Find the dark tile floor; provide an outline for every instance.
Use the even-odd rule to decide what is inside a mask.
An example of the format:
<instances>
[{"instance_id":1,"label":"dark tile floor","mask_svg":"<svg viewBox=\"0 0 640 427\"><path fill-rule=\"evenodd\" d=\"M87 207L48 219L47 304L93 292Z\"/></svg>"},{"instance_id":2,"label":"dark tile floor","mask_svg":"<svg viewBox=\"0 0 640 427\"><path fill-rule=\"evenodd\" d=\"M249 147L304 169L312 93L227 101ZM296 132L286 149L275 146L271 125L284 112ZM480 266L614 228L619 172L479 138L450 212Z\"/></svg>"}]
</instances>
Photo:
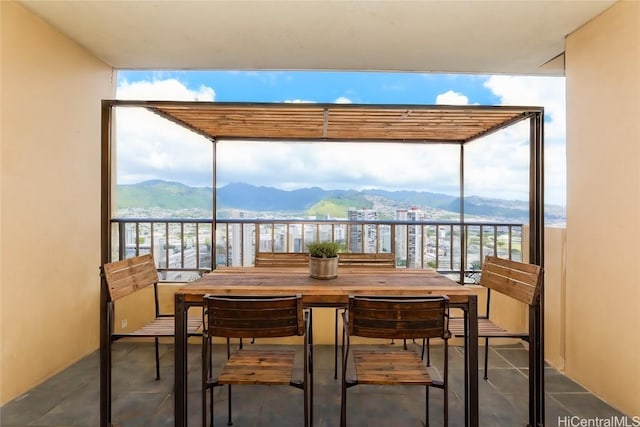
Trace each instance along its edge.
<instances>
[{"instance_id":1,"label":"dark tile floor","mask_svg":"<svg viewBox=\"0 0 640 427\"><path fill-rule=\"evenodd\" d=\"M161 347L161 381L154 380L153 345L145 343L122 342L114 343L113 386L113 422L119 426L173 426L173 345L166 344ZM0 408L0 426L97 426L99 419L99 358L96 352ZM527 352L518 344L490 348L488 381L483 380L480 371L480 426L526 426L528 418ZM358 386L349 390L348 409L349 426L363 427L386 426L424 426L424 389L420 387L376 386ZM268 427L299 426L303 425L302 392L291 387L244 386L234 388L234 426ZM551 367L546 367L546 426L570 425L569 418L619 417L623 415ZM316 346L313 425L331 427L339 426L340 398L340 382L333 379L333 346ZM464 425L462 351L457 347L450 347L450 426ZM189 426L200 426L201 409L199 384L200 372L200 346L189 345ZM442 390L435 389L430 392L431 425L442 425ZM216 404L216 426L226 426L226 390L217 387L215 394ZM433 346L432 360L436 376L442 360L441 346ZM223 346L216 345L215 356L222 356ZM410 344L410 348L419 351L417 344Z\"/></svg>"}]
</instances>

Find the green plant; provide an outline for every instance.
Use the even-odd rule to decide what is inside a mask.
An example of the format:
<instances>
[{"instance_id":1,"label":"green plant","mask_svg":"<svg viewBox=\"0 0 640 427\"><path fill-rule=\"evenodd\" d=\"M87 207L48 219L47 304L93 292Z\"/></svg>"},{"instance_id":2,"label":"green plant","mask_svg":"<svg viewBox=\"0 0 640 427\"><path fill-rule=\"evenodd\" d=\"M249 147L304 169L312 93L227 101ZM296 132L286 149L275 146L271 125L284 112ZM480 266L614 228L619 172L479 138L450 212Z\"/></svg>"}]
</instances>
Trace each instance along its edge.
<instances>
[{"instance_id":1,"label":"green plant","mask_svg":"<svg viewBox=\"0 0 640 427\"><path fill-rule=\"evenodd\" d=\"M336 242L324 241L326 242L316 242L307 244L307 248L309 253L311 257L326 258L333 258L338 256L338 253L341 249L341 245Z\"/></svg>"}]
</instances>

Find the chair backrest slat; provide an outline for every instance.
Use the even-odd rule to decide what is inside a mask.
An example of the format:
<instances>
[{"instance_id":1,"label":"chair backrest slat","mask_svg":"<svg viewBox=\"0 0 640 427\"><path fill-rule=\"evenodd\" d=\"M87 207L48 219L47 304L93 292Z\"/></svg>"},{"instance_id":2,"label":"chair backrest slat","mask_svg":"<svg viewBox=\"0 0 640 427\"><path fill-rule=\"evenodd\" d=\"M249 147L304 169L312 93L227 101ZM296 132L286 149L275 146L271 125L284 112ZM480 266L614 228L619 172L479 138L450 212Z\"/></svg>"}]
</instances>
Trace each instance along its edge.
<instances>
[{"instance_id":1,"label":"chair backrest slat","mask_svg":"<svg viewBox=\"0 0 640 427\"><path fill-rule=\"evenodd\" d=\"M375 268L379 267L386 268L395 268L396 259L394 253L348 253L339 253L339 266L352 267ZM309 263L309 253L277 252L256 252L255 259L255 267L307 267Z\"/></svg>"},{"instance_id":2,"label":"chair backrest slat","mask_svg":"<svg viewBox=\"0 0 640 427\"><path fill-rule=\"evenodd\" d=\"M403 339L444 337L448 335L448 319L449 305L447 296L417 298L411 297L377 297L369 296L365 297L349 296L349 335L373 338Z\"/></svg>"},{"instance_id":3,"label":"chair backrest slat","mask_svg":"<svg viewBox=\"0 0 640 427\"><path fill-rule=\"evenodd\" d=\"M284 337L298 335L303 335L303 322L301 296L218 296L206 295L205 299L206 333L210 336L237 338L253 338Z\"/></svg>"},{"instance_id":4,"label":"chair backrest slat","mask_svg":"<svg viewBox=\"0 0 640 427\"><path fill-rule=\"evenodd\" d=\"M530 305L534 304L538 295L542 279L542 270L540 266L495 257L491 256L487 256L484 261L480 281L481 285L501 293L522 302Z\"/></svg>"},{"instance_id":5,"label":"chair backrest slat","mask_svg":"<svg viewBox=\"0 0 640 427\"><path fill-rule=\"evenodd\" d=\"M140 256L105 264L102 268L107 284L111 300L115 301L128 295L138 290L157 283L158 281L158 274L151 254L148 254Z\"/></svg>"}]
</instances>

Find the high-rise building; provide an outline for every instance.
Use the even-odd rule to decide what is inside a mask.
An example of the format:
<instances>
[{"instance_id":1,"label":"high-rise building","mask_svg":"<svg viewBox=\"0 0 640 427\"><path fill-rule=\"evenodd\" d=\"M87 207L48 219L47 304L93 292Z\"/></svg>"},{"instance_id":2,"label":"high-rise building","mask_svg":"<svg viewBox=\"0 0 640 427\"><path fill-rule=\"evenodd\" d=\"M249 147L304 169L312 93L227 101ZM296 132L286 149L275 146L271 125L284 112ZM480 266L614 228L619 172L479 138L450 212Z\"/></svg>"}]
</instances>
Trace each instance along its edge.
<instances>
[{"instance_id":1,"label":"high-rise building","mask_svg":"<svg viewBox=\"0 0 640 427\"><path fill-rule=\"evenodd\" d=\"M249 224L232 224L230 232L231 248L231 266L251 266L253 262L253 237ZM234 217L239 218L245 218L244 212L240 211L234 211Z\"/></svg>"},{"instance_id":2,"label":"high-rise building","mask_svg":"<svg viewBox=\"0 0 640 427\"><path fill-rule=\"evenodd\" d=\"M349 226L349 243L348 247L350 252L374 253L378 252L378 241L377 228L375 224L354 224ZM378 212L370 209L360 209L350 208L348 211L348 217L349 221L377 220L378 216Z\"/></svg>"},{"instance_id":3,"label":"high-rise building","mask_svg":"<svg viewBox=\"0 0 640 427\"><path fill-rule=\"evenodd\" d=\"M398 250L400 251L399 259L405 258L407 268L422 268L423 252L423 240L422 225L407 225L405 226L399 226L398 233L396 237ZM396 219L406 221L424 221L425 217L425 212L415 207L410 209L398 209L396 212Z\"/></svg>"}]
</instances>

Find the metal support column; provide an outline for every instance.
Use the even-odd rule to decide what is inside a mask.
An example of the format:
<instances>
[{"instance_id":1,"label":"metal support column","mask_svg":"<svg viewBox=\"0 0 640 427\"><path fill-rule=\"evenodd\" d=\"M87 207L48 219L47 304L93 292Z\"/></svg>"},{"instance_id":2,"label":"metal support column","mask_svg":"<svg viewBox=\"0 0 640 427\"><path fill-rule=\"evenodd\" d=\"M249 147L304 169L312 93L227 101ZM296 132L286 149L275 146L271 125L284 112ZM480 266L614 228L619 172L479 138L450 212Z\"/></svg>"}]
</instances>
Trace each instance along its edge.
<instances>
[{"instance_id":1,"label":"metal support column","mask_svg":"<svg viewBox=\"0 0 640 427\"><path fill-rule=\"evenodd\" d=\"M111 208L111 131L112 101L102 101L101 110L101 264L109 262L111 246L110 232ZM100 419L99 423L100 427L111 427L111 340L109 334L110 321L108 305L109 299L108 291L105 279L101 277L100 292Z\"/></svg>"},{"instance_id":2,"label":"metal support column","mask_svg":"<svg viewBox=\"0 0 640 427\"><path fill-rule=\"evenodd\" d=\"M530 120L530 262L544 267L544 158L543 135L543 109L541 111L534 113ZM530 332L529 363L530 361L529 380L530 407L529 422L530 427L544 427L545 417L544 374L544 278L543 278L537 303L529 311Z\"/></svg>"}]
</instances>

